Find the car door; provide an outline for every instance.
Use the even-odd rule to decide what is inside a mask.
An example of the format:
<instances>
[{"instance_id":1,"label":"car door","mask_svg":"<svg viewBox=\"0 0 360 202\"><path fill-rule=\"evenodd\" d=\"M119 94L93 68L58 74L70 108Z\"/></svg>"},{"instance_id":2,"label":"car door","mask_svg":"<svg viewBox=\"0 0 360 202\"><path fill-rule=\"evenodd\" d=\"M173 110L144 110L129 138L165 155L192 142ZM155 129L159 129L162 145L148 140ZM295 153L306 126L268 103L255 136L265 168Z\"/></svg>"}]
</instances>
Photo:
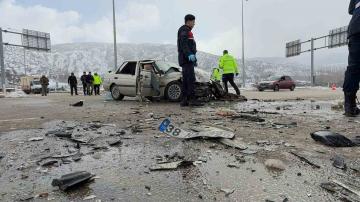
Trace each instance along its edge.
<instances>
[{"instance_id":1,"label":"car door","mask_svg":"<svg viewBox=\"0 0 360 202\"><path fill-rule=\"evenodd\" d=\"M292 79L288 76L285 77L286 84L286 88L289 89L291 88L292 84Z\"/></svg>"},{"instance_id":2,"label":"car door","mask_svg":"<svg viewBox=\"0 0 360 202\"><path fill-rule=\"evenodd\" d=\"M147 62L140 62L139 66L140 70L140 85L139 85L141 89L139 89L139 93L143 96L154 96L157 94L154 88L153 87L154 84L159 84L159 81L155 73L154 61L149 61Z\"/></svg>"},{"instance_id":3,"label":"car door","mask_svg":"<svg viewBox=\"0 0 360 202\"><path fill-rule=\"evenodd\" d=\"M115 74L113 79L115 84L119 87L121 94L128 96L135 96L136 94L136 70L137 62L135 61L128 61L130 62L125 62L119 70Z\"/></svg>"},{"instance_id":4,"label":"car door","mask_svg":"<svg viewBox=\"0 0 360 202\"><path fill-rule=\"evenodd\" d=\"M282 89L286 88L286 81L284 76L282 76L279 81L279 88Z\"/></svg>"}]
</instances>

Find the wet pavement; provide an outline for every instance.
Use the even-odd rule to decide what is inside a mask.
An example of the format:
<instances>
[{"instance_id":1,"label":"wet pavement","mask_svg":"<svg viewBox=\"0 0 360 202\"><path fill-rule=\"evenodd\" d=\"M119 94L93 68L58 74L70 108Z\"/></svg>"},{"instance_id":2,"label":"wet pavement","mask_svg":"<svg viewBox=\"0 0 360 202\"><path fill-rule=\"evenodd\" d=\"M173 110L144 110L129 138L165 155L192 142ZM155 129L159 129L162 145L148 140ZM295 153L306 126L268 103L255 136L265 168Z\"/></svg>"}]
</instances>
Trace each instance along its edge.
<instances>
[{"instance_id":1,"label":"wet pavement","mask_svg":"<svg viewBox=\"0 0 360 202\"><path fill-rule=\"evenodd\" d=\"M32 105L32 110L47 108L42 103L68 107L68 117L63 117L65 112L53 111L42 114L20 117L8 117L20 119L19 123L30 122L41 122L41 125L30 129L9 131L0 134L0 201L15 201L30 199L27 201L80 201L88 197L90 201L252 201L339 201L347 199L351 201L360 201L356 194L343 191L332 193L320 186L322 183L336 181L343 183L355 190L360 190L360 177L359 147L341 148L333 148L317 143L310 137L310 133L322 129L332 130L351 138L359 134L358 126L360 118L346 119L337 112L331 109L331 105L337 104L338 100L321 101L295 99L277 101L267 100L251 100L246 103L214 102L202 108L180 110L176 104L152 103L139 104L135 101L116 102L108 101L95 104L86 101L84 107L78 110L83 112L72 117L73 109L67 105L73 101L38 101L39 106ZM249 148L244 150L229 147L214 139L201 138L186 140L173 138L159 132L157 128L165 117L170 117L174 123L187 130L194 126L209 125L232 129L236 135ZM96 175L93 181L66 192L50 185L52 180L76 171L87 171ZM166 171L154 171L149 169L162 162L174 162L179 160L194 161L193 165ZM233 110L237 115L242 114L262 118L264 122L220 116L216 113L221 109ZM269 158L279 160L285 166L285 170L276 170L264 165ZM347 169L334 168L332 158L337 155L344 156ZM291 153L295 153L320 166L320 169L310 165ZM87 117L89 112L105 115L92 120ZM127 116L114 119L113 113L119 112ZM45 118L25 120L23 119L40 116ZM46 162L49 166L41 166ZM43 198L37 197L40 193Z\"/></svg>"}]
</instances>

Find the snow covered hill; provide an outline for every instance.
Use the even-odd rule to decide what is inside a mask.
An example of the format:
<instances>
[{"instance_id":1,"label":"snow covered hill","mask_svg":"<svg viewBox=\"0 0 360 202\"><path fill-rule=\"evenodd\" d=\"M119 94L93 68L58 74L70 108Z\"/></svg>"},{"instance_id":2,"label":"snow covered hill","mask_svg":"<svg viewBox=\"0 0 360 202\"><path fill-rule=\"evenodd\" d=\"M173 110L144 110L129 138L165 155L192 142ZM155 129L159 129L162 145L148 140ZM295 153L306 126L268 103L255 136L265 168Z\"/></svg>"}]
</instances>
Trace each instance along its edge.
<instances>
[{"instance_id":1,"label":"snow covered hill","mask_svg":"<svg viewBox=\"0 0 360 202\"><path fill-rule=\"evenodd\" d=\"M10 47L5 47L5 62L8 80L16 80L26 72L29 75L38 75L45 74L50 76L50 78L63 82L72 71L78 76L84 71L88 71L97 72L101 74L113 69L113 48L112 44L102 43L75 43L73 44L67 44L53 45L51 53L31 51L25 51L25 57L26 71L24 63L24 52L22 48ZM247 60L247 80L254 81L274 75L289 75L301 79L308 77L309 67L294 63L290 63L280 59L275 62L258 59ZM160 59L168 61L177 62L177 49L175 45L152 44L118 44L118 54L119 66L124 60L141 59ZM204 70L210 72L212 68L218 65L219 56L214 55L203 52L198 52L198 60L199 68ZM238 63L240 67L241 62L239 59Z\"/></svg>"}]
</instances>

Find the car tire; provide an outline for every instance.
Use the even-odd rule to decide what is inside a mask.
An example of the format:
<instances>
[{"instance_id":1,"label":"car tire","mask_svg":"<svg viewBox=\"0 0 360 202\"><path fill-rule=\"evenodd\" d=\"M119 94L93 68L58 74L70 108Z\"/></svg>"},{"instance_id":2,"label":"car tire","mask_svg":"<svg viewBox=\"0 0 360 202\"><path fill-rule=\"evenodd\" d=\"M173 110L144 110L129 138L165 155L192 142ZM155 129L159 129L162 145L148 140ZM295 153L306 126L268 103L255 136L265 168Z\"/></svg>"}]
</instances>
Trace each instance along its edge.
<instances>
[{"instance_id":1,"label":"car tire","mask_svg":"<svg viewBox=\"0 0 360 202\"><path fill-rule=\"evenodd\" d=\"M124 96L124 94L123 96L120 92L119 86L115 85L114 84L111 88L111 95L114 100L119 101L123 100Z\"/></svg>"},{"instance_id":2,"label":"car tire","mask_svg":"<svg viewBox=\"0 0 360 202\"><path fill-rule=\"evenodd\" d=\"M261 92L263 92L265 90L261 88L257 89Z\"/></svg>"},{"instance_id":3,"label":"car tire","mask_svg":"<svg viewBox=\"0 0 360 202\"><path fill-rule=\"evenodd\" d=\"M182 94L182 84L178 81L173 81L169 83L168 84L165 89L165 97L168 101L173 102L179 102L181 100Z\"/></svg>"},{"instance_id":4,"label":"car tire","mask_svg":"<svg viewBox=\"0 0 360 202\"><path fill-rule=\"evenodd\" d=\"M294 91L295 89L295 85L292 85L290 89L290 91Z\"/></svg>"},{"instance_id":5,"label":"car tire","mask_svg":"<svg viewBox=\"0 0 360 202\"><path fill-rule=\"evenodd\" d=\"M275 93L276 92L280 90L280 89L279 85L275 85L274 88Z\"/></svg>"}]
</instances>

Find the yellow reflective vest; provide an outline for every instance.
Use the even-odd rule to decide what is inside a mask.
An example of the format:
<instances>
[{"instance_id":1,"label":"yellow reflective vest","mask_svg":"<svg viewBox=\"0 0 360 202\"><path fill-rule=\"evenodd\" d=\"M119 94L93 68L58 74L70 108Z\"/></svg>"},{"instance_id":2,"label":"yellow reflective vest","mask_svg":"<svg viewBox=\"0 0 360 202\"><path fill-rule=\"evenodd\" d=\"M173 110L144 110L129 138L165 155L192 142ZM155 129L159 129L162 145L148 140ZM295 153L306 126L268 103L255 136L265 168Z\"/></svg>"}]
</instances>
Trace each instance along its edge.
<instances>
[{"instance_id":1,"label":"yellow reflective vest","mask_svg":"<svg viewBox=\"0 0 360 202\"><path fill-rule=\"evenodd\" d=\"M214 68L212 73L211 80L216 81L221 81L222 75L219 68Z\"/></svg>"},{"instance_id":2,"label":"yellow reflective vest","mask_svg":"<svg viewBox=\"0 0 360 202\"><path fill-rule=\"evenodd\" d=\"M239 73L237 65L237 63L234 57L228 54L226 54L222 56L219 61L219 69L220 67L223 71L223 74L229 74L233 73L234 74Z\"/></svg>"},{"instance_id":3,"label":"yellow reflective vest","mask_svg":"<svg viewBox=\"0 0 360 202\"><path fill-rule=\"evenodd\" d=\"M94 80L93 83L95 85L101 85L102 84L102 80L100 76L98 75L93 75Z\"/></svg>"}]
</instances>

